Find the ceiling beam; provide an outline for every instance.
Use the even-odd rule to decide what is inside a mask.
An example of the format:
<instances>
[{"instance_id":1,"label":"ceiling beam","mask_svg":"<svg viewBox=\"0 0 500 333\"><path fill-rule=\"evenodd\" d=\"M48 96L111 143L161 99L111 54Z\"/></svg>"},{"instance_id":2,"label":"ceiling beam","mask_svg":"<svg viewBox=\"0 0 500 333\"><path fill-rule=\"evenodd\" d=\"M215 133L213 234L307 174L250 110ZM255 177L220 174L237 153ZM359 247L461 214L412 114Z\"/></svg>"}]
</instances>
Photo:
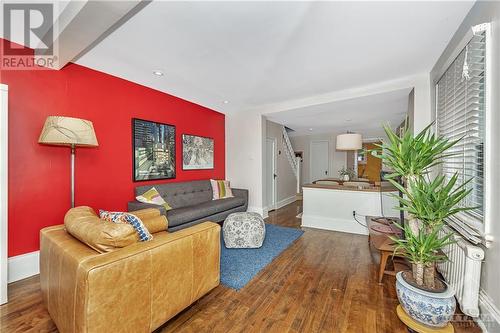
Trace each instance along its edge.
<instances>
[{"instance_id":1,"label":"ceiling beam","mask_svg":"<svg viewBox=\"0 0 500 333\"><path fill-rule=\"evenodd\" d=\"M253 112L261 114L267 114L281 112L335 102L385 93L401 89L408 89L409 92L422 78L425 74L416 75L380 82L374 84L340 90L316 95L303 98L285 101L273 104L262 105L247 109L246 112Z\"/></svg>"},{"instance_id":2,"label":"ceiling beam","mask_svg":"<svg viewBox=\"0 0 500 333\"><path fill-rule=\"evenodd\" d=\"M106 1L78 0L76 1L71 1L63 10L57 18L51 30L47 33L53 33L53 43L55 59L53 69L61 69L69 63L76 60L95 46L102 40L150 3L151 1L132 0L124 1ZM46 57L47 55L39 51L42 48L37 48L35 58Z\"/></svg>"}]
</instances>

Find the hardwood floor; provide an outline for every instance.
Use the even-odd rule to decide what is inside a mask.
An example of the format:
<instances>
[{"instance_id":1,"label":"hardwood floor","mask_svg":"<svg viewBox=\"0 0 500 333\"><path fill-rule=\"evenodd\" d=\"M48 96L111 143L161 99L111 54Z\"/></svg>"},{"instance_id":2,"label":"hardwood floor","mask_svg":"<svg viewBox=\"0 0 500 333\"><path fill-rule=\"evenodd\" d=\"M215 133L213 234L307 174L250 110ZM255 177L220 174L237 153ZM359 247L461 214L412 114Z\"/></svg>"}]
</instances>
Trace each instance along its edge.
<instances>
[{"instance_id":1,"label":"hardwood floor","mask_svg":"<svg viewBox=\"0 0 500 333\"><path fill-rule=\"evenodd\" d=\"M306 229L304 235L300 238L254 278L247 286L238 292L221 285L160 328L155 332L326 332L381 333L406 332L404 325L400 322L395 313L397 302L393 277L386 276L382 285L377 284L378 258L370 250L365 236L310 229ZM0 329L1 333L16 332L53 332L57 331L43 305L39 288L39 278L37 276L9 285L10 303L0 307ZM295 217L301 210L300 201L272 213L266 222L291 227L300 227L300 220ZM481 331L470 321L454 324L457 333Z\"/></svg>"}]
</instances>

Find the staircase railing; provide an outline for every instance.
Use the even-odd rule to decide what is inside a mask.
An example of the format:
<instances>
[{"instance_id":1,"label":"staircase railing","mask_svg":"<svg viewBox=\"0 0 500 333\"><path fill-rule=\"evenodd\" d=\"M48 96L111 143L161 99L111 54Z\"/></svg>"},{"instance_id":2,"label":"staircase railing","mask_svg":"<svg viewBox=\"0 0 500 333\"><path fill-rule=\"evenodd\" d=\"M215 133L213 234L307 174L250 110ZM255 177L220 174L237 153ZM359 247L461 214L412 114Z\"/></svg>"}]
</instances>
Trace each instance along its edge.
<instances>
[{"instance_id":1,"label":"staircase railing","mask_svg":"<svg viewBox=\"0 0 500 333\"><path fill-rule=\"evenodd\" d=\"M289 163L292 169L295 176L297 176L297 161L295 157L295 153L292 146L287 132L284 126L282 126L282 132L285 149L285 153Z\"/></svg>"},{"instance_id":2,"label":"staircase railing","mask_svg":"<svg viewBox=\"0 0 500 333\"><path fill-rule=\"evenodd\" d=\"M282 126L282 133L286 156L295 176L296 176L298 182L299 177L298 168L299 168L298 164L298 160L295 156L295 152L294 151L290 140L287 132L284 126Z\"/></svg>"}]
</instances>

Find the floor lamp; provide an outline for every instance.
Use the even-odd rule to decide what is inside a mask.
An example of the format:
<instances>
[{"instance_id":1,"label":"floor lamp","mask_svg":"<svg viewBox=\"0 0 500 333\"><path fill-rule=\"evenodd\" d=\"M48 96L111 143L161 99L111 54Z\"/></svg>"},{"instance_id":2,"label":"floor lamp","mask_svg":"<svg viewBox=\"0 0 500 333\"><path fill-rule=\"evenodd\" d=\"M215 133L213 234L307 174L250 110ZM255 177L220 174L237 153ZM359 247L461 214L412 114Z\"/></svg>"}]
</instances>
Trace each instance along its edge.
<instances>
[{"instance_id":1,"label":"floor lamp","mask_svg":"<svg viewBox=\"0 0 500 333\"><path fill-rule=\"evenodd\" d=\"M93 126L92 122L83 119L59 116L48 116L45 123L39 138L39 143L50 145L67 146L71 148L71 207L74 207L75 202L74 197L75 190L74 192L75 183L74 179L75 161L75 153L76 147L97 147L98 143Z\"/></svg>"}]
</instances>

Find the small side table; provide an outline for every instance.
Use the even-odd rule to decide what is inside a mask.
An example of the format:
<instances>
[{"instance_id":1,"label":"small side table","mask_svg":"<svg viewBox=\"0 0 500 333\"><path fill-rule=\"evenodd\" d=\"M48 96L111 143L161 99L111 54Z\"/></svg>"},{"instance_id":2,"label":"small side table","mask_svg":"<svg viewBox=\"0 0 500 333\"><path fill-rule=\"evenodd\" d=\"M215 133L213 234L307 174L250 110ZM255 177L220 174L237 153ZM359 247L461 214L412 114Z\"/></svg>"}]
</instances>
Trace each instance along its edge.
<instances>
[{"instance_id":1,"label":"small side table","mask_svg":"<svg viewBox=\"0 0 500 333\"><path fill-rule=\"evenodd\" d=\"M409 316L403 309L399 304L396 309L396 312L400 320L408 327L408 331L412 333L414 332L421 333L454 333L454 328L450 322L448 325L442 328L432 328L428 326L422 324L416 321Z\"/></svg>"},{"instance_id":2,"label":"small side table","mask_svg":"<svg viewBox=\"0 0 500 333\"><path fill-rule=\"evenodd\" d=\"M389 238L390 234L387 234L375 231L370 227L381 223L373 221L377 217L371 216L366 216L366 222L368 227L369 233L369 243L375 247L380 253L380 261L378 277L378 282L381 283L385 274L391 275L395 276L398 271L409 269L409 267L406 263L405 259L401 256L394 252L395 246L393 245L393 241ZM388 259L393 256L393 260L394 270L386 270Z\"/></svg>"}]
</instances>

